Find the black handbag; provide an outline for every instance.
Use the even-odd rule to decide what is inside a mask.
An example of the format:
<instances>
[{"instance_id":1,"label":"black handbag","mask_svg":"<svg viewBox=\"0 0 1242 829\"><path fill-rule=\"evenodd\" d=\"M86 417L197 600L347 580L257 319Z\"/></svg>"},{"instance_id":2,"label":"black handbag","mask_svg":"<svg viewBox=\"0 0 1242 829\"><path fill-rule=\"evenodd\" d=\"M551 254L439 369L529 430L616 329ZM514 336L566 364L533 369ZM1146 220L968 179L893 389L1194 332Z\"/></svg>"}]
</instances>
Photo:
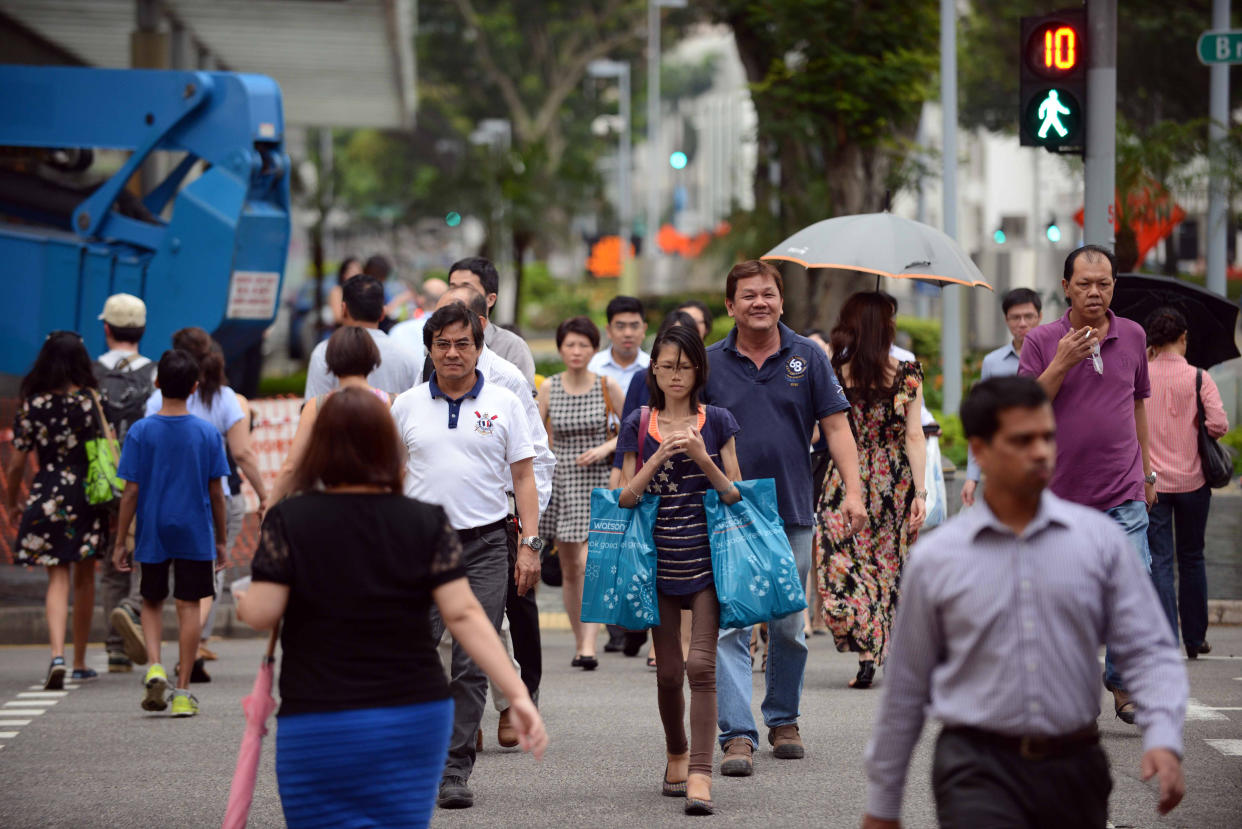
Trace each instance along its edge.
<instances>
[{"instance_id":1,"label":"black handbag","mask_svg":"<svg viewBox=\"0 0 1242 829\"><path fill-rule=\"evenodd\" d=\"M550 540L541 553L541 580L550 587L562 587L563 577L559 556L555 547Z\"/></svg>"},{"instance_id":2,"label":"black handbag","mask_svg":"<svg viewBox=\"0 0 1242 829\"><path fill-rule=\"evenodd\" d=\"M1232 459L1227 449L1210 436L1206 428L1205 411L1201 396L1202 376L1202 369L1196 369L1196 397L1198 413L1198 449L1204 477L1209 487L1217 489L1227 486L1233 477L1233 466Z\"/></svg>"}]
</instances>

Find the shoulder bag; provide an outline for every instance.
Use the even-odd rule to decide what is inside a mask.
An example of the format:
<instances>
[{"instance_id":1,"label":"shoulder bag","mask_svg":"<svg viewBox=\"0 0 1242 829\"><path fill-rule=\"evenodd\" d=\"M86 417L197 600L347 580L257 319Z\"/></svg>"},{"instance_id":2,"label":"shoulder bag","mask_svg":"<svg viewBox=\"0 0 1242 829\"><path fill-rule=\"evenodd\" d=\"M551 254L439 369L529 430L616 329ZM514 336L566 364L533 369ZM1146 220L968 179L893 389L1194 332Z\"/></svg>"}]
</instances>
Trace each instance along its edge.
<instances>
[{"instance_id":1,"label":"shoulder bag","mask_svg":"<svg viewBox=\"0 0 1242 829\"><path fill-rule=\"evenodd\" d=\"M99 396L93 388L87 391L92 399L97 427L97 436L85 442L88 465L85 487L88 503L97 506L113 506L119 501L124 484L117 476L117 469L119 454L117 442L110 426L104 414Z\"/></svg>"},{"instance_id":2,"label":"shoulder bag","mask_svg":"<svg viewBox=\"0 0 1242 829\"><path fill-rule=\"evenodd\" d=\"M1198 448L1203 474L1209 487L1217 489L1227 486L1233 475L1233 463L1228 451L1207 432L1205 410L1201 395L1203 369L1197 369L1195 386L1198 417Z\"/></svg>"}]
</instances>

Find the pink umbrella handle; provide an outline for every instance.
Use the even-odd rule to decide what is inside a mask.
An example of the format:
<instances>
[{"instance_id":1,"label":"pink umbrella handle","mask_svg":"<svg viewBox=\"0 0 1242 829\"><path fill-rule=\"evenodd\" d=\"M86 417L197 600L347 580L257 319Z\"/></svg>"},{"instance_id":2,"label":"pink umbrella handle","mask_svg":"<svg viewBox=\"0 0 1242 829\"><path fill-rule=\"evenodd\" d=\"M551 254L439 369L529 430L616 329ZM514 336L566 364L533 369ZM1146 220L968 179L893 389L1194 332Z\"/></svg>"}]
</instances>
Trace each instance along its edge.
<instances>
[{"instance_id":1,"label":"pink umbrella handle","mask_svg":"<svg viewBox=\"0 0 1242 829\"><path fill-rule=\"evenodd\" d=\"M279 639L281 627L279 620L274 627L270 636L265 655L265 662L271 662L274 658L274 653Z\"/></svg>"}]
</instances>

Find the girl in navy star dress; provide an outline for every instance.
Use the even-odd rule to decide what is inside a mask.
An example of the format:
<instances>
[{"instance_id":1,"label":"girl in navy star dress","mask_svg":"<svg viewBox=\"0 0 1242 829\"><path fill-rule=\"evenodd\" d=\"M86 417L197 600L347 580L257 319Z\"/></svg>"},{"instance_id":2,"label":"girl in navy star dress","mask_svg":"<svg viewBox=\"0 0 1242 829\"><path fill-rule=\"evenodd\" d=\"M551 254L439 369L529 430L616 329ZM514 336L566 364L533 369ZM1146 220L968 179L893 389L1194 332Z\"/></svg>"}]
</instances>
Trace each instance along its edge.
<instances>
[{"instance_id":1,"label":"girl in navy star dress","mask_svg":"<svg viewBox=\"0 0 1242 829\"><path fill-rule=\"evenodd\" d=\"M624 453L623 481L628 481L618 503L630 509L648 492L661 498L653 535L657 550L657 587L661 624L652 631L657 663L658 705L666 736L667 764L663 777L663 794L686 797L687 814L711 814L712 757L716 735L715 663L719 610L713 579L702 493L713 486L725 503L736 503L741 497L732 483L741 479L733 438L740 428L728 410L699 403L699 396L707 381L708 363L703 343L695 330L674 325L662 333L654 343L648 380L651 406L647 434L641 436L643 465L638 469L641 410L632 412L622 425L617 448ZM688 659L683 659L680 628L683 608L692 612L691 642ZM691 693L690 710L691 738L688 746L685 733L683 685L688 674Z\"/></svg>"}]
</instances>

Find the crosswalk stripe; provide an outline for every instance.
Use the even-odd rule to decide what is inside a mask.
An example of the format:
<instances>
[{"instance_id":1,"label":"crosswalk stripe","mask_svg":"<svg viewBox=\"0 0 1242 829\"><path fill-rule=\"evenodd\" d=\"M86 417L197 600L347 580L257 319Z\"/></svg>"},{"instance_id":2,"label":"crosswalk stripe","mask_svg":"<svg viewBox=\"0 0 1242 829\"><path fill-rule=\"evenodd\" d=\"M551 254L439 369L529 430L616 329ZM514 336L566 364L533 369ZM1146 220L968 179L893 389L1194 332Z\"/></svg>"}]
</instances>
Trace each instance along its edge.
<instances>
[{"instance_id":1,"label":"crosswalk stripe","mask_svg":"<svg viewBox=\"0 0 1242 829\"><path fill-rule=\"evenodd\" d=\"M1224 714L1210 707L1204 705L1194 698L1189 698L1185 718L1186 721L1229 720L1229 718Z\"/></svg>"},{"instance_id":2,"label":"crosswalk stripe","mask_svg":"<svg viewBox=\"0 0 1242 829\"><path fill-rule=\"evenodd\" d=\"M16 737L19 733L10 731L8 732L0 732L0 739L7 739Z\"/></svg>"},{"instance_id":3,"label":"crosswalk stripe","mask_svg":"<svg viewBox=\"0 0 1242 829\"><path fill-rule=\"evenodd\" d=\"M36 684L34 685L28 686L28 690L33 691L45 691L43 684ZM67 683L63 686L65 691L70 691L78 689L81 685Z\"/></svg>"},{"instance_id":4,"label":"crosswalk stripe","mask_svg":"<svg viewBox=\"0 0 1242 829\"><path fill-rule=\"evenodd\" d=\"M49 707L58 703L60 699L23 699L18 701L12 701L4 703L3 707L8 708L12 707L35 706L42 706Z\"/></svg>"},{"instance_id":5,"label":"crosswalk stripe","mask_svg":"<svg viewBox=\"0 0 1242 829\"><path fill-rule=\"evenodd\" d=\"M27 725L33 720L27 719L21 719L19 720L0 720L0 727L18 727Z\"/></svg>"},{"instance_id":6,"label":"crosswalk stripe","mask_svg":"<svg viewBox=\"0 0 1242 829\"><path fill-rule=\"evenodd\" d=\"M1207 739L1205 741L1223 755L1228 756L1242 756L1242 739Z\"/></svg>"},{"instance_id":7,"label":"crosswalk stripe","mask_svg":"<svg viewBox=\"0 0 1242 829\"><path fill-rule=\"evenodd\" d=\"M69 691L29 691L27 692L20 692L17 694L18 698L30 698L34 699L41 698L61 698L67 696Z\"/></svg>"},{"instance_id":8,"label":"crosswalk stripe","mask_svg":"<svg viewBox=\"0 0 1242 829\"><path fill-rule=\"evenodd\" d=\"M41 715L45 713L45 709L6 709L1 712L6 716L30 716Z\"/></svg>"}]
</instances>

